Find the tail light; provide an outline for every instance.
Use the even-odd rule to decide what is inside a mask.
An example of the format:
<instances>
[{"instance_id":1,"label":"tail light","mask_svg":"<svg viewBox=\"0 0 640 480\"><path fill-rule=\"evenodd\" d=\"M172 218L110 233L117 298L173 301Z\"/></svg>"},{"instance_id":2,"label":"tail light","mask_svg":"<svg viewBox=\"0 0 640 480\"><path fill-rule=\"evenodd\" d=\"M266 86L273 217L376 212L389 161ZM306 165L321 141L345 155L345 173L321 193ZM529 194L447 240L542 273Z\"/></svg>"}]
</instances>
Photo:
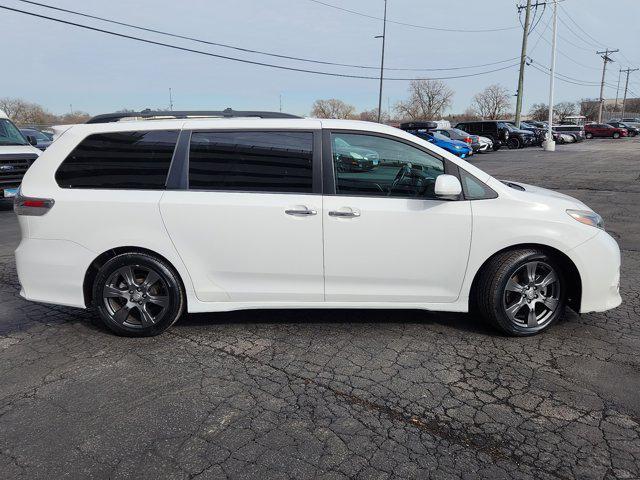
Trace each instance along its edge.
<instances>
[{"instance_id":1,"label":"tail light","mask_svg":"<svg viewBox=\"0 0 640 480\"><path fill-rule=\"evenodd\" d=\"M472 141L471 137L466 137L465 140L466 143L471 144L472 142Z\"/></svg>"},{"instance_id":2,"label":"tail light","mask_svg":"<svg viewBox=\"0 0 640 480\"><path fill-rule=\"evenodd\" d=\"M19 190L14 200L14 211L17 215L28 216L41 216L47 213L53 206L55 202L53 199L31 197L23 196Z\"/></svg>"}]
</instances>

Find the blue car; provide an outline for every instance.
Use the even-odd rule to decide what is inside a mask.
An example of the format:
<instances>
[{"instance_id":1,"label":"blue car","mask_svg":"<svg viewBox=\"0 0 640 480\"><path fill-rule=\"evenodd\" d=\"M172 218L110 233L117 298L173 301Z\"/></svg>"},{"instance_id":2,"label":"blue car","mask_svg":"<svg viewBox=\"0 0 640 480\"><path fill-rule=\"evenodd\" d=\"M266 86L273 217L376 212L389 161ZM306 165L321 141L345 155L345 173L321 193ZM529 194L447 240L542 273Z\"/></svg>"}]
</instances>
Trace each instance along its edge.
<instances>
[{"instance_id":1,"label":"blue car","mask_svg":"<svg viewBox=\"0 0 640 480\"><path fill-rule=\"evenodd\" d=\"M432 130L438 127L434 122L409 122L401 124L400 128L425 140L436 145L461 158L467 158L473 154L473 150L471 146L465 142L454 140Z\"/></svg>"}]
</instances>

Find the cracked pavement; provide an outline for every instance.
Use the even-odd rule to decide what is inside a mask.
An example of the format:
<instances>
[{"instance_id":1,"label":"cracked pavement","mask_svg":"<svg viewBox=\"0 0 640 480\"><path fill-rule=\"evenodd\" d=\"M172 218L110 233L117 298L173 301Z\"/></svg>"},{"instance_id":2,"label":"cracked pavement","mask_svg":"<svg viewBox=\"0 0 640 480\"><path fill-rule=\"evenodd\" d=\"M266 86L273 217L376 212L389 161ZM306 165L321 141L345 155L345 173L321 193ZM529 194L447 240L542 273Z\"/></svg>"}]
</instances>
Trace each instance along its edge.
<instances>
[{"instance_id":1,"label":"cracked pavement","mask_svg":"<svg viewBox=\"0 0 640 480\"><path fill-rule=\"evenodd\" d=\"M534 148L472 157L472 162L495 176L553 188L579 198L600 213L623 250L622 306L610 312L579 316L568 310L565 319L543 335L521 339L503 337L470 315L388 310L254 311L188 316L159 338L133 339L116 337L100 327L91 311L29 303L20 298L12 253L18 241L17 223L8 203L0 204L0 470L2 478L259 478L297 478L640 479L640 231L637 210L640 203L640 139L593 140L576 145L559 146L555 156Z\"/></svg>"}]
</instances>

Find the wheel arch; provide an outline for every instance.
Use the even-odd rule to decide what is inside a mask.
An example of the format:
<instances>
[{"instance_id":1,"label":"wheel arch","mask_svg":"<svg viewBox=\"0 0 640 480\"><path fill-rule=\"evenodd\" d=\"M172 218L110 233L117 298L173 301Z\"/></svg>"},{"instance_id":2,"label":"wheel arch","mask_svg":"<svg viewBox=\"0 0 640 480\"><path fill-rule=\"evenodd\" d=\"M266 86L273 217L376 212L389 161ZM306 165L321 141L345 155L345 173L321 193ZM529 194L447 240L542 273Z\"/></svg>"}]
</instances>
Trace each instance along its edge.
<instances>
[{"instance_id":1,"label":"wheel arch","mask_svg":"<svg viewBox=\"0 0 640 480\"><path fill-rule=\"evenodd\" d=\"M157 257L167 263L174 270L184 292L186 292L185 286L185 282L180 272L170 260L161 254L157 252L147 248L136 246L120 246L105 251L99 255L94 259L86 270L83 282L83 295L86 308L92 307L93 301L93 284L100 268L108 261L118 255L125 253L143 253Z\"/></svg>"},{"instance_id":2,"label":"wheel arch","mask_svg":"<svg viewBox=\"0 0 640 480\"><path fill-rule=\"evenodd\" d=\"M582 299L582 282L579 270L571 258L561 251L548 245L533 243L523 243L509 246L495 252L484 261L474 274L474 276L469 293L469 308L473 307L478 281L481 274L491 260L496 256L504 252L509 251L531 248L539 249L550 255L558 262L567 281L567 287L568 291L567 300L567 305L576 312L579 313Z\"/></svg>"}]
</instances>

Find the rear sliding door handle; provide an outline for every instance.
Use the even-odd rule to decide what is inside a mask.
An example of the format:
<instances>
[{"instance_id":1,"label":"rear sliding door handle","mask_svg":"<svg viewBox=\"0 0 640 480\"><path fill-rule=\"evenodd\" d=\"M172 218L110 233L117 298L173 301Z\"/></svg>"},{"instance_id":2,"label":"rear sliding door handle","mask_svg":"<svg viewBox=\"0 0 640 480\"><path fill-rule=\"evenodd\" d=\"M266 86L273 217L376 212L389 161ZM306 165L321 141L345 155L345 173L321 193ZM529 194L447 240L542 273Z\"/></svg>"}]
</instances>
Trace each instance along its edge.
<instances>
[{"instance_id":1,"label":"rear sliding door handle","mask_svg":"<svg viewBox=\"0 0 640 480\"><path fill-rule=\"evenodd\" d=\"M312 216L317 214L317 211L313 209L309 209L306 208L302 209L289 209L285 210L286 215L297 216Z\"/></svg>"},{"instance_id":2,"label":"rear sliding door handle","mask_svg":"<svg viewBox=\"0 0 640 480\"><path fill-rule=\"evenodd\" d=\"M339 211L329 211L329 216L336 217L345 218L349 218L360 217L360 212L355 210L346 211L341 211L337 210Z\"/></svg>"}]
</instances>

